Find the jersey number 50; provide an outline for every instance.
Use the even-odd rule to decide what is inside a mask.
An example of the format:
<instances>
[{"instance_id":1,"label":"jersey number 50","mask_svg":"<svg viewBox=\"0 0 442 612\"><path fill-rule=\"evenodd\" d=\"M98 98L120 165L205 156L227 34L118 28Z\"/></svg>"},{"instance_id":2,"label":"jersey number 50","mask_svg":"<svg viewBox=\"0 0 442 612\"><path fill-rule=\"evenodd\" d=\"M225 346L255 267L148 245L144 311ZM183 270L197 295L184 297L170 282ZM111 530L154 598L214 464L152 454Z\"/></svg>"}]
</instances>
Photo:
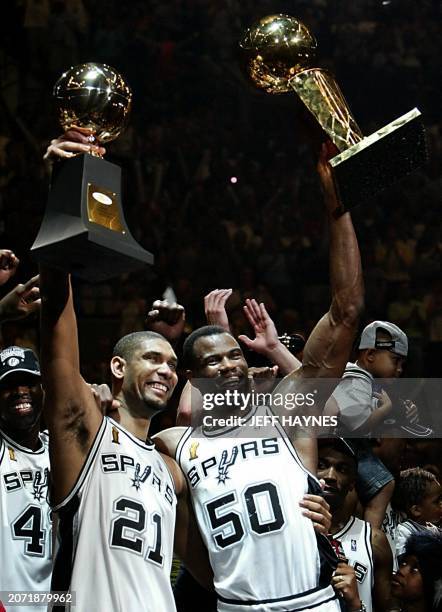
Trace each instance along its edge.
<instances>
[{"instance_id":1,"label":"jersey number 50","mask_svg":"<svg viewBox=\"0 0 442 612\"><path fill-rule=\"evenodd\" d=\"M242 540L245 530L242 516L246 513L252 532L261 535L280 530L285 522L279 498L277 486L272 483L267 482L249 486L243 493L247 513L229 509L234 504L238 502L235 490L206 504L206 508L211 525L214 531L213 538L219 548L226 548Z\"/></svg>"}]
</instances>

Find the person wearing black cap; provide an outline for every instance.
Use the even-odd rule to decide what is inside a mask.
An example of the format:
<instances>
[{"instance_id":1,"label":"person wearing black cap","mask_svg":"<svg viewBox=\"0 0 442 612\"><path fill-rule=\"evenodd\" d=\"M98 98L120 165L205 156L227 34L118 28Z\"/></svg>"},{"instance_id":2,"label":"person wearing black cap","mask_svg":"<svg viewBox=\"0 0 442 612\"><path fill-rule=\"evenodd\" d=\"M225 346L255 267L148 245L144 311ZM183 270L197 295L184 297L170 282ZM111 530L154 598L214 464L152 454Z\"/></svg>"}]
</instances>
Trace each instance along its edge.
<instances>
[{"instance_id":1,"label":"person wearing black cap","mask_svg":"<svg viewBox=\"0 0 442 612\"><path fill-rule=\"evenodd\" d=\"M370 524L352 515L352 509L348 503L348 494L354 489L357 473L357 459L353 448L343 438L318 439L318 477L324 481L324 497L329 504L332 515L331 540L336 550L347 561L338 565L333 581L335 588L348 572L345 562L354 568L360 598L364 605L359 607L368 610L387 610L390 598L390 581L392 569L392 555L386 536L380 529L372 528ZM348 602L350 611L354 609L354 598Z\"/></svg>"},{"instance_id":2,"label":"person wearing black cap","mask_svg":"<svg viewBox=\"0 0 442 612\"><path fill-rule=\"evenodd\" d=\"M49 472L48 436L40 431L40 417L42 409L42 394L39 362L32 350L11 345L0 352L0 557L1 561L0 582L0 591L49 591L51 576L51 526L47 496ZM44 606L32 606L34 611L47 610ZM13 609L24 612L30 608L19 606Z\"/></svg>"}]
</instances>

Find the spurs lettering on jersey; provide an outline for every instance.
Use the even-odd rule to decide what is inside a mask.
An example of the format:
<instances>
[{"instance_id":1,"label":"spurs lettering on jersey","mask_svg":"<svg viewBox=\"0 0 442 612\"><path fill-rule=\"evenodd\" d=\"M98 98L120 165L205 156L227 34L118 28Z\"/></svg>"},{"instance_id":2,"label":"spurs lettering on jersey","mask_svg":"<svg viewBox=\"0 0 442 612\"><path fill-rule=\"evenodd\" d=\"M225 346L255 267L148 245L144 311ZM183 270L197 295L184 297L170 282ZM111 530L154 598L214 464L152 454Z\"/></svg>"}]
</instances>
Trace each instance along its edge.
<instances>
[{"instance_id":1,"label":"spurs lettering on jersey","mask_svg":"<svg viewBox=\"0 0 442 612\"><path fill-rule=\"evenodd\" d=\"M127 455L115 453L103 453L100 460L103 473L108 474L116 472L127 473L133 486L137 491L146 482L157 489L160 494L163 493L164 497L172 507L174 503L174 493L169 483L164 480L164 469L161 464L158 467L158 473L153 469L151 465L142 465L135 461L133 457Z\"/></svg>"},{"instance_id":2,"label":"spurs lettering on jersey","mask_svg":"<svg viewBox=\"0 0 442 612\"><path fill-rule=\"evenodd\" d=\"M230 478L230 471L237 461L239 462L253 458L276 454L280 453L278 438L269 438L261 440L249 440L240 444L236 445L229 449L224 449L214 455L196 463L196 449L199 445L199 443L192 442L189 448L189 461L192 461L193 465L187 472L187 476L193 489L201 480L216 474L216 478L219 484L225 484Z\"/></svg>"}]
</instances>

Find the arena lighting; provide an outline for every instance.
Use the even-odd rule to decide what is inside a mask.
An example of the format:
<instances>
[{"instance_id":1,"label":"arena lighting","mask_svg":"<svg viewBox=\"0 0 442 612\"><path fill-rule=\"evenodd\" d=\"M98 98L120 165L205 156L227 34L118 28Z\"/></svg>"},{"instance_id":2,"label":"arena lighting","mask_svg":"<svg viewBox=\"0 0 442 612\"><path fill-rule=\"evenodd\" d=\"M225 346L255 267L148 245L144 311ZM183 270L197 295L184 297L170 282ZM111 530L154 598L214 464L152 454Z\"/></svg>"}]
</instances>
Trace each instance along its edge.
<instances>
[{"instance_id":1,"label":"arena lighting","mask_svg":"<svg viewBox=\"0 0 442 612\"><path fill-rule=\"evenodd\" d=\"M230 181L232 184L236 184L238 182L238 178L236 176L232 176L230 179Z\"/></svg>"}]
</instances>

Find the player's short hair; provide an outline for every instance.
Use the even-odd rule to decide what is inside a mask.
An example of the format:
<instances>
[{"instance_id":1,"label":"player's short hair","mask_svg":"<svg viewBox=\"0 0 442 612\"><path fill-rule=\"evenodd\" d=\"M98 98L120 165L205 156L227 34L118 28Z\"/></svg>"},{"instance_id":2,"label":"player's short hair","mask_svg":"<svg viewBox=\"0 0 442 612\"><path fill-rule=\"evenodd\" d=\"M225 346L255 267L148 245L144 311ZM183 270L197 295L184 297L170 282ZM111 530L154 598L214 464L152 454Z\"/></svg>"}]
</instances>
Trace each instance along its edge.
<instances>
[{"instance_id":1,"label":"player's short hair","mask_svg":"<svg viewBox=\"0 0 442 612\"><path fill-rule=\"evenodd\" d=\"M112 355L113 357L117 356L129 361L132 359L134 351L137 349L141 342L145 340L159 339L168 342L162 335L152 331L140 331L128 334L124 336L115 344Z\"/></svg>"},{"instance_id":2,"label":"player's short hair","mask_svg":"<svg viewBox=\"0 0 442 612\"><path fill-rule=\"evenodd\" d=\"M217 325L207 325L194 330L186 339L183 345L183 357L184 367L191 368L195 365L195 356L194 345L197 340L204 337L222 334L231 334L222 327Z\"/></svg>"},{"instance_id":3,"label":"player's short hair","mask_svg":"<svg viewBox=\"0 0 442 612\"><path fill-rule=\"evenodd\" d=\"M396 510L409 514L409 510L413 505L420 504L425 496L429 485L434 482L438 483L436 476L430 472L418 467L405 470L400 473L400 477L396 485L393 500L393 504Z\"/></svg>"}]
</instances>

